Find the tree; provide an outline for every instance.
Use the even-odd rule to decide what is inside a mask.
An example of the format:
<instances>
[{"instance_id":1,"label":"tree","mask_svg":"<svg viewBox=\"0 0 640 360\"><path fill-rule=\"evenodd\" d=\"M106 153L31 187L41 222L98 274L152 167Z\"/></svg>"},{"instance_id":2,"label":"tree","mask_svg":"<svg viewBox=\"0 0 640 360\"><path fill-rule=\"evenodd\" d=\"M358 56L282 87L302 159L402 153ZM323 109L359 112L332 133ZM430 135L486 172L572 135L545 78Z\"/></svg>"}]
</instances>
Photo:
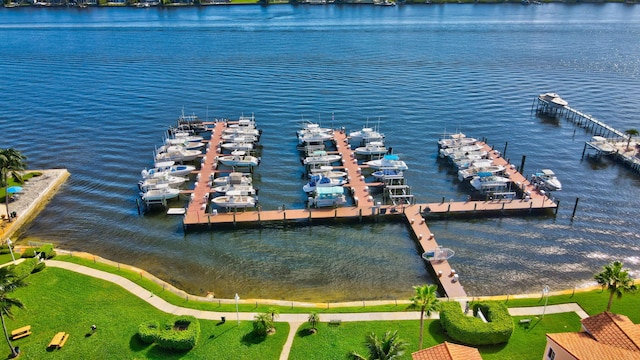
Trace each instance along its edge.
<instances>
[{"instance_id":1,"label":"tree","mask_svg":"<svg viewBox=\"0 0 640 360\"><path fill-rule=\"evenodd\" d=\"M415 293L411 299L412 303L409 307L411 309L420 309L420 326L419 349L422 349L424 324L424 315L426 311L427 316L430 316L432 312L437 310L439 301L437 298L437 285L424 285L422 286L413 286Z\"/></svg>"},{"instance_id":2,"label":"tree","mask_svg":"<svg viewBox=\"0 0 640 360\"><path fill-rule=\"evenodd\" d=\"M272 323L275 323L275 319L279 318L279 316L280 314L278 309L273 307L271 307L266 311L270 314Z\"/></svg>"},{"instance_id":3,"label":"tree","mask_svg":"<svg viewBox=\"0 0 640 360\"><path fill-rule=\"evenodd\" d=\"M20 172L26 169L26 162L25 164L26 157L17 150L11 148L6 149L0 149L0 186L7 187L9 176L12 176L17 182L22 183L22 176ZM10 222L11 221L11 217L9 213L9 193L5 192L5 201L6 211Z\"/></svg>"},{"instance_id":4,"label":"tree","mask_svg":"<svg viewBox=\"0 0 640 360\"><path fill-rule=\"evenodd\" d=\"M8 268L0 268L0 317L5 337L10 348L11 349L12 357L16 357L18 354L16 350L13 346L10 340L9 334L7 331L5 321L5 316L11 319L13 319L12 307L24 308L23 303L18 299L7 296L16 289L27 285L23 279L16 277Z\"/></svg>"},{"instance_id":5,"label":"tree","mask_svg":"<svg viewBox=\"0 0 640 360\"><path fill-rule=\"evenodd\" d=\"M361 355L355 352L351 352L349 355L349 359L360 360L391 360L396 359L402 356L407 345L407 343L401 340L398 336L397 331L393 332L387 331L382 339L379 339L374 333L370 333L366 338L365 345L369 353L367 357Z\"/></svg>"},{"instance_id":6,"label":"tree","mask_svg":"<svg viewBox=\"0 0 640 360\"><path fill-rule=\"evenodd\" d=\"M634 283L634 279L629 275L627 270L622 269L623 264L619 261L614 261L612 264L604 266L603 271L595 275L594 277L598 284L602 286L603 290L606 288L610 294L607 306L606 311L610 311L614 295L617 295L618 299L622 298L624 292L634 292L638 289Z\"/></svg>"},{"instance_id":7,"label":"tree","mask_svg":"<svg viewBox=\"0 0 640 360\"><path fill-rule=\"evenodd\" d=\"M318 312L314 312L316 311L310 313L308 319L308 323L310 324L312 333L316 333L317 331L316 325L320 320L320 318Z\"/></svg>"},{"instance_id":8,"label":"tree","mask_svg":"<svg viewBox=\"0 0 640 360\"><path fill-rule=\"evenodd\" d=\"M628 151L629 149L630 143L633 136L637 136L639 133L640 132L636 129L632 129L634 128L626 130L625 130L624 134L628 135L628 142L626 148Z\"/></svg>"},{"instance_id":9,"label":"tree","mask_svg":"<svg viewBox=\"0 0 640 360\"><path fill-rule=\"evenodd\" d=\"M273 322L271 321L271 317L270 313L261 313L254 316L253 329L255 333L261 336L265 336L273 327Z\"/></svg>"}]
</instances>

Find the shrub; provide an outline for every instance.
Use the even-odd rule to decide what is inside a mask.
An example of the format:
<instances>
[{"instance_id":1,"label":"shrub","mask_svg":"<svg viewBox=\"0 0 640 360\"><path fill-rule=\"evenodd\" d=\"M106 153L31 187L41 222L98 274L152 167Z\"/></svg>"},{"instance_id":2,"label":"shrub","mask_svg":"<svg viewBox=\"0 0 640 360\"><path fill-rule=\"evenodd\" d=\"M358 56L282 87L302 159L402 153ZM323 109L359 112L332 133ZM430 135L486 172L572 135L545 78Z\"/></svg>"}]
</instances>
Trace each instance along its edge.
<instances>
[{"instance_id":1,"label":"shrub","mask_svg":"<svg viewBox=\"0 0 640 360\"><path fill-rule=\"evenodd\" d=\"M441 307L440 318L441 325L450 337L465 344L472 345L486 345L503 343L508 341L513 331L513 322L505 305L497 302L485 302L474 304L473 311L476 316L479 309L486 316L487 323L476 317L466 316L462 311L458 302L444 302Z\"/></svg>"},{"instance_id":2,"label":"shrub","mask_svg":"<svg viewBox=\"0 0 640 360\"><path fill-rule=\"evenodd\" d=\"M35 266L31 273L36 273L42 271L46 266L47 265L43 262L38 262Z\"/></svg>"},{"instance_id":3,"label":"shrub","mask_svg":"<svg viewBox=\"0 0 640 360\"><path fill-rule=\"evenodd\" d=\"M27 248L22 252L21 257L24 258L34 258L35 256L36 249L34 248Z\"/></svg>"},{"instance_id":4,"label":"shrub","mask_svg":"<svg viewBox=\"0 0 640 360\"><path fill-rule=\"evenodd\" d=\"M0 248L0 254L9 254L11 252L8 245L1 245Z\"/></svg>"},{"instance_id":5,"label":"shrub","mask_svg":"<svg viewBox=\"0 0 640 360\"><path fill-rule=\"evenodd\" d=\"M158 336L159 330L159 325L157 321L153 320L139 325L138 332L138 336L141 341L148 344L155 342Z\"/></svg>"},{"instance_id":6,"label":"shrub","mask_svg":"<svg viewBox=\"0 0 640 360\"><path fill-rule=\"evenodd\" d=\"M196 346L200 333L200 326L198 320L192 316L179 316L164 325L162 329L158 333L156 340L156 345L162 348L170 350L189 350Z\"/></svg>"},{"instance_id":7,"label":"shrub","mask_svg":"<svg viewBox=\"0 0 640 360\"><path fill-rule=\"evenodd\" d=\"M30 258L16 265L10 265L9 270L18 278L23 279L30 275L33 271L36 266L39 262L39 260L35 258Z\"/></svg>"},{"instance_id":8,"label":"shrub","mask_svg":"<svg viewBox=\"0 0 640 360\"><path fill-rule=\"evenodd\" d=\"M36 251L37 252L41 253L41 257L44 259L49 259L53 258L56 254L55 252L52 244L47 244L38 248Z\"/></svg>"}]
</instances>

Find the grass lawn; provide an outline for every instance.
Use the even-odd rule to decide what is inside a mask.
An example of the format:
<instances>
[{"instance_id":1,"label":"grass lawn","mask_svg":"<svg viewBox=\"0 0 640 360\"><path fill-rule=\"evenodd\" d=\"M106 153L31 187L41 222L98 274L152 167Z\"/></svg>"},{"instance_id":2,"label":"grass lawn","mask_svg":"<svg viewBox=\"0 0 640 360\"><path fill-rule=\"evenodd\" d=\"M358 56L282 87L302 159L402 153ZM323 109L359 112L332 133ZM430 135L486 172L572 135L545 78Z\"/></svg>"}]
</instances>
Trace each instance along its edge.
<instances>
[{"instance_id":1,"label":"grass lawn","mask_svg":"<svg viewBox=\"0 0 640 360\"><path fill-rule=\"evenodd\" d=\"M233 320L220 325L217 321L199 320L201 327L201 336L197 346L189 352L166 352L154 346L141 343L136 336L138 325L148 320L156 319L161 323L173 317L158 310L116 285L98 279L56 268L47 268L42 272L30 275L27 279L29 286L18 290L12 296L22 300L26 309L13 309L15 319L6 321L8 331L26 325L31 325L32 335L13 342L14 346L20 346L22 359L101 359L107 357L111 359L207 359L215 358L234 359L278 359L289 330L288 323L276 323L276 335L257 339L252 333L252 323L244 320L239 326ZM69 339L62 349L48 351L47 346L54 334L61 331L70 333ZM91 324L98 325L95 334L90 335ZM10 354L7 344L0 346L6 355Z\"/></svg>"}]
</instances>

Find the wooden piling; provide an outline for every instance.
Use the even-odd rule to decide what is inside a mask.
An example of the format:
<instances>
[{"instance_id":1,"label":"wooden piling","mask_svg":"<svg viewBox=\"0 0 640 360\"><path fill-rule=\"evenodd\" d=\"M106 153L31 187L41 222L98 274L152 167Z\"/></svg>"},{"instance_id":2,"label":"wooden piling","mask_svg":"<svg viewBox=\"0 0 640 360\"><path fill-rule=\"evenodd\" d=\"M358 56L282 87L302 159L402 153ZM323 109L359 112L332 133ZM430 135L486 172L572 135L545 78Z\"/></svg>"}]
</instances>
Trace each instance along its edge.
<instances>
[{"instance_id":1,"label":"wooden piling","mask_svg":"<svg viewBox=\"0 0 640 360\"><path fill-rule=\"evenodd\" d=\"M573 210L571 217L571 220L573 220L575 216L579 200L579 197L577 197L575 202Z\"/></svg>"}]
</instances>

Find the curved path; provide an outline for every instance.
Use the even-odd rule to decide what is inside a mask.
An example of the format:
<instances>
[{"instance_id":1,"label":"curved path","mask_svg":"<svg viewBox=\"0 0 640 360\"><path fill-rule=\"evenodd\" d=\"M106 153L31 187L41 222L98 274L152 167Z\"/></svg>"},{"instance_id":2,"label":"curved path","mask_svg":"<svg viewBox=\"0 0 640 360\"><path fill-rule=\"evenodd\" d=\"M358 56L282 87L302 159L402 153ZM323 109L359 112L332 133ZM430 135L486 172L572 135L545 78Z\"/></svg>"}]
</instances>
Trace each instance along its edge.
<instances>
[{"instance_id":1,"label":"curved path","mask_svg":"<svg viewBox=\"0 0 640 360\"><path fill-rule=\"evenodd\" d=\"M246 321L252 321L257 313L241 312L243 313L207 311L181 307L171 304L131 281L117 275L72 263L54 260L46 260L47 266L65 269L117 284L141 299L147 302L159 310L168 313L178 315L191 315L199 319L212 320L218 320L223 316L230 320L236 319ZM330 318L347 322L352 321L382 321L405 320L419 320L420 313L416 311L409 312L383 312L361 313L332 313ZM537 307L509 308L511 316L527 316L568 312L576 312L582 319L589 316L576 302L568 304L550 305L545 308L541 306ZM279 321L290 323L290 331L279 360L288 360L290 350L299 326L307 321L308 314L280 314ZM435 319L440 318L435 312L430 318Z\"/></svg>"}]
</instances>

